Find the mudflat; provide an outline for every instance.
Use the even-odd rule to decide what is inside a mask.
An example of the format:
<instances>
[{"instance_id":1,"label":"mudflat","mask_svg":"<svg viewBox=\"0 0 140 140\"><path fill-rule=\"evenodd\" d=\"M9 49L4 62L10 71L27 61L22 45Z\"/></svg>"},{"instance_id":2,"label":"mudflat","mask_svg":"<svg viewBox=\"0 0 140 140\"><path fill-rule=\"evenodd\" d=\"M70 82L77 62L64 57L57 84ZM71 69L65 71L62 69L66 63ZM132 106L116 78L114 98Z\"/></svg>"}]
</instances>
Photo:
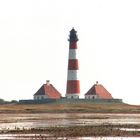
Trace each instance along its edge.
<instances>
[{"instance_id":1,"label":"mudflat","mask_svg":"<svg viewBox=\"0 0 140 140\"><path fill-rule=\"evenodd\" d=\"M99 104L94 104L8 104L0 106L0 137L9 134L15 134L18 140L24 134L28 135L32 134L32 138L38 135L42 138L44 137L44 139L49 137L53 138L64 137L76 137L107 136L131 136L129 137L135 136L140 137L140 106L135 106L124 104Z\"/></svg>"}]
</instances>

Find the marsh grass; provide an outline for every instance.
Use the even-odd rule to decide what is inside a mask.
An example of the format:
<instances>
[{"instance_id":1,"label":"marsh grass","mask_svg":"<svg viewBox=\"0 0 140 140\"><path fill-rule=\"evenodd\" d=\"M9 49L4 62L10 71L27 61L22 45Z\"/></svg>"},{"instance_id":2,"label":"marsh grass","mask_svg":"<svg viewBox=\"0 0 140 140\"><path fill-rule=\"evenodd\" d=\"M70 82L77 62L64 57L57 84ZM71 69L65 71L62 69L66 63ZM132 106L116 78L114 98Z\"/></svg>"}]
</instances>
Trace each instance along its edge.
<instances>
[{"instance_id":1,"label":"marsh grass","mask_svg":"<svg viewBox=\"0 0 140 140\"><path fill-rule=\"evenodd\" d=\"M75 113L73 112L78 113L140 113L140 106L128 105L129 104L119 103L88 103L84 104L80 103L74 104L65 103L61 104L55 103L51 104L47 103L49 104L5 104L0 106L0 113Z\"/></svg>"},{"instance_id":2,"label":"marsh grass","mask_svg":"<svg viewBox=\"0 0 140 140\"><path fill-rule=\"evenodd\" d=\"M81 126L63 127L56 127L42 128L22 129L18 129L18 128L14 130L8 130L4 132L0 132L2 133L19 134L28 134L26 133L33 134L41 134L39 135L47 134L48 136L57 137L75 137L92 136L125 136L140 136L140 132L138 131L123 131L118 128L126 128L131 127L131 125L100 125L98 126ZM133 127L134 127L140 128L140 125L133 125Z\"/></svg>"}]
</instances>

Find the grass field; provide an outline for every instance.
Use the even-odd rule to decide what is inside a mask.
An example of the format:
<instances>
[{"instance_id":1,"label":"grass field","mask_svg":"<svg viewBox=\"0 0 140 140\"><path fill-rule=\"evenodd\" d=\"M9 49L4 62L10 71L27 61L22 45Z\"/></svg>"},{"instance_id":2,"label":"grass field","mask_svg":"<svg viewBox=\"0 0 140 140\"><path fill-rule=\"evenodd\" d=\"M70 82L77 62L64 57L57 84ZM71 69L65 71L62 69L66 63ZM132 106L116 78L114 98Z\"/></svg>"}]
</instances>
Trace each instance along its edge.
<instances>
[{"instance_id":1,"label":"grass field","mask_svg":"<svg viewBox=\"0 0 140 140\"><path fill-rule=\"evenodd\" d=\"M68 103L62 104L51 103L49 104L4 104L0 105L0 113L73 113L71 112L80 113L140 113L140 106L130 105L122 103L93 103L79 104L81 103L69 104Z\"/></svg>"}]
</instances>

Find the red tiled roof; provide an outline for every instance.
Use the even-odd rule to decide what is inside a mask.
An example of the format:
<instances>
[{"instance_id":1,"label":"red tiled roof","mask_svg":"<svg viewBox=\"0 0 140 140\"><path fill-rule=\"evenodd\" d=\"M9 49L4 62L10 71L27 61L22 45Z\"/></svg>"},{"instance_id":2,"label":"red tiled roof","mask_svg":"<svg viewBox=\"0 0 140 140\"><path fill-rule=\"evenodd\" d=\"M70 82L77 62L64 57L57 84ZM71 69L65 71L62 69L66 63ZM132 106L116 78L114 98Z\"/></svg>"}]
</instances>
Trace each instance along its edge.
<instances>
[{"instance_id":1,"label":"red tiled roof","mask_svg":"<svg viewBox=\"0 0 140 140\"><path fill-rule=\"evenodd\" d=\"M52 84L46 84L42 85L42 87L33 95L46 95L49 97L47 98L53 99L57 99L61 98L61 95Z\"/></svg>"},{"instance_id":2,"label":"red tiled roof","mask_svg":"<svg viewBox=\"0 0 140 140\"><path fill-rule=\"evenodd\" d=\"M97 95L99 98L104 99L113 99L112 95L100 84L97 84L93 85L90 89L85 95Z\"/></svg>"}]
</instances>

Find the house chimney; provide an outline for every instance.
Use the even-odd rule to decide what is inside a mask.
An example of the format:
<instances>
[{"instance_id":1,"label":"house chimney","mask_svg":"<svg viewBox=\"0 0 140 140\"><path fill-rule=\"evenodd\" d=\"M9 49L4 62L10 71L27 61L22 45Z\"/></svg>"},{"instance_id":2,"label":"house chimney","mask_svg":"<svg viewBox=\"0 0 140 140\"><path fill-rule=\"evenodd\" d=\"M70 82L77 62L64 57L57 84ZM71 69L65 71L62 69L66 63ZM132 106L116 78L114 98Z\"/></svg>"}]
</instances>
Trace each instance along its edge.
<instances>
[{"instance_id":1,"label":"house chimney","mask_svg":"<svg viewBox=\"0 0 140 140\"><path fill-rule=\"evenodd\" d=\"M50 85L50 80L46 80L46 84L49 85Z\"/></svg>"},{"instance_id":2,"label":"house chimney","mask_svg":"<svg viewBox=\"0 0 140 140\"><path fill-rule=\"evenodd\" d=\"M96 85L98 85L98 83L100 82L96 81Z\"/></svg>"}]
</instances>

